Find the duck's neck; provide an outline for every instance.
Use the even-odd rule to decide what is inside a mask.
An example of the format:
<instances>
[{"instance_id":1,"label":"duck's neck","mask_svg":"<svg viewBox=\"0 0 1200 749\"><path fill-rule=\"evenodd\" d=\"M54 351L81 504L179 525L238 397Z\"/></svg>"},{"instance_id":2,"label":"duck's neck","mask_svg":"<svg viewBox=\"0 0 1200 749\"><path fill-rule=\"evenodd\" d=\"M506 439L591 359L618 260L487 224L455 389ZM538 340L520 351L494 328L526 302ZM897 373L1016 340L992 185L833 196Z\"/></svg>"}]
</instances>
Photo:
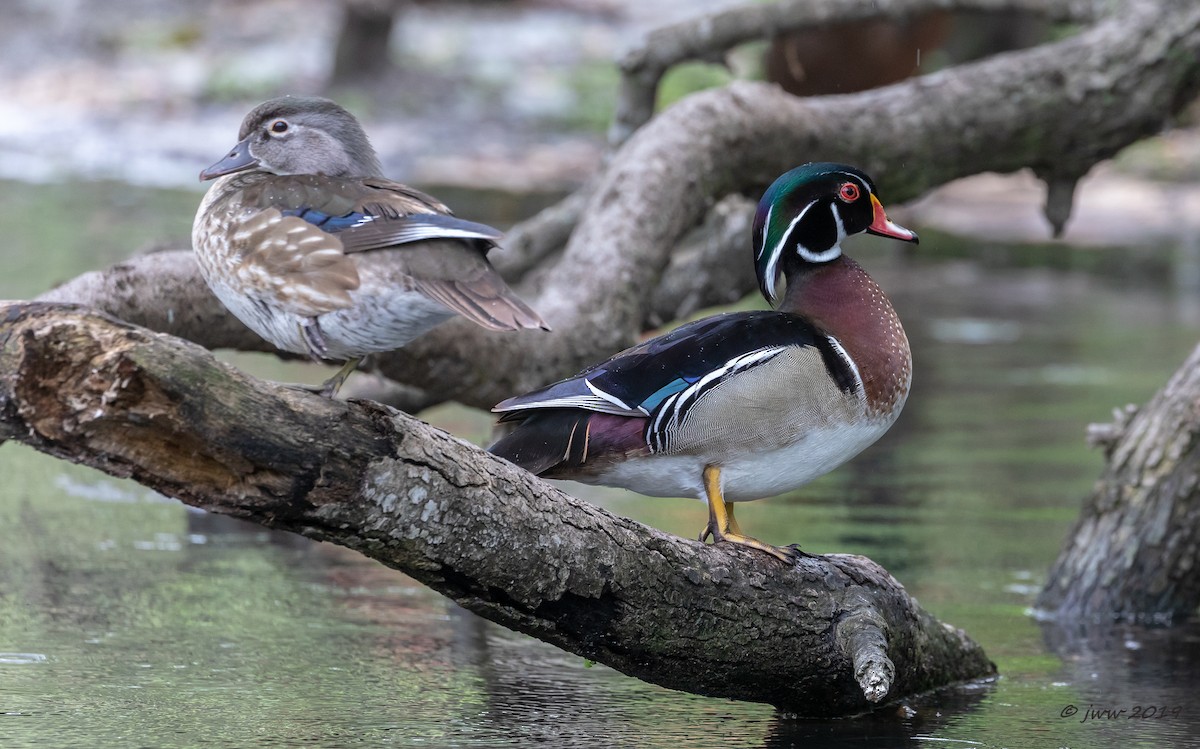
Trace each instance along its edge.
<instances>
[{"instance_id":1,"label":"duck's neck","mask_svg":"<svg viewBox=\"0 0 1200 749\"><path fill-rule=\"evenodd\" d=\"M911 377L911 356L907 337L889 299L875 281L852 259L842 256L829 263L800 270L788 276L785 295L778 310L803 316L838 341L857 367L864 384L868 411L885 415L897 410L907 396Z\"/></svg>"}]
</instances>

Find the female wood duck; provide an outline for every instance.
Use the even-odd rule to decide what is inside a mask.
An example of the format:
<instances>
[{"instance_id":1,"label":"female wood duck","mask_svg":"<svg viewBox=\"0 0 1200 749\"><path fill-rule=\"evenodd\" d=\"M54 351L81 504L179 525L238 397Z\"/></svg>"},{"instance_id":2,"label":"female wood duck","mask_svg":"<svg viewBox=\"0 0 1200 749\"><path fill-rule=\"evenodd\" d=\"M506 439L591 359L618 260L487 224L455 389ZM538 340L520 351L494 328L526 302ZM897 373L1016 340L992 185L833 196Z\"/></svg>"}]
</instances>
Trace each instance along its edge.
<instances>
[{"instance_id":1,"label":"female wood duck","mask_svg":"<svg viewBox=\"0 0 1200 749\"><path fill-rule=\"evenodd\" d=\"M380 162L359 123L350 113L329 99L290 96L270 100L253 109L242 122L238 143L225 158L200 173L201 181L220 177L204 198L193 225L193 244L203 276L222 303L247 326L280 349L322 360L348 360L345 366L323 386L322 393L332 398L363 355L397 349L457 313L490 330L548 329L541 317L514 294L485 258L502 234L491 227L455 218L444 204L425 194L382 177Z\"/></svg>"},{"instance_id":2,"label":"female wood duck","mask_svg":"<svg viewBox=\"0 0 1200 749\"><path fill-rule=\"evenodd\" d=\"M496 405L501 421L518 421L516 428L489 450L538 475L627 488L651 496L691 496L707 498L710 521L699 538L753 547L790 563L799 553L794 547L778 548L741 534L731 503L787 492L837 467L877 440L897 418L909 392L911 361L908 341L890 301L872 278L840 249L844 238L864 231L915 243L918 235L888 220L869 177L853 167L829 163L810 163L789 171L773 183L759 203L753 228L755 266L761 292L772 305L777 301L779 276L786 278L786 290L776 310L725 313L691 322L625 351L568 379Z\"/></svg>"}]
</instances>

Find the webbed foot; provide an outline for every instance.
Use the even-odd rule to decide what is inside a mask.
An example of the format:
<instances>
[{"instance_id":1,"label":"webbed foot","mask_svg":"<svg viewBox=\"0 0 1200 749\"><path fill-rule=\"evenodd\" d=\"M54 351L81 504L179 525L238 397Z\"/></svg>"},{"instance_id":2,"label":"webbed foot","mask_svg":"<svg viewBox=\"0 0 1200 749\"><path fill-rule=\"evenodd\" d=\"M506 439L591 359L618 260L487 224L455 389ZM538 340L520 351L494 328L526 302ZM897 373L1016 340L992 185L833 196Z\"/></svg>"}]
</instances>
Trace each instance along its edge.
<instances>
[{"instance_id":1,"label":"webbed foot","mask_svg":"<svg viewBox=\"0 0 1200 749\"><path fill-rule=\"evenodd\" d=\"M705 467L703 477L709 509L709 521L699 538L702 543L712 536L714 544L728 542L756 549L767 553L786 564L793 565L806 554L795 545L784 547L777 547L743 534L734 516L734 508L732 503L724 501L720 483L720 467L710 465Z\"/></svg>"}]
</instances>

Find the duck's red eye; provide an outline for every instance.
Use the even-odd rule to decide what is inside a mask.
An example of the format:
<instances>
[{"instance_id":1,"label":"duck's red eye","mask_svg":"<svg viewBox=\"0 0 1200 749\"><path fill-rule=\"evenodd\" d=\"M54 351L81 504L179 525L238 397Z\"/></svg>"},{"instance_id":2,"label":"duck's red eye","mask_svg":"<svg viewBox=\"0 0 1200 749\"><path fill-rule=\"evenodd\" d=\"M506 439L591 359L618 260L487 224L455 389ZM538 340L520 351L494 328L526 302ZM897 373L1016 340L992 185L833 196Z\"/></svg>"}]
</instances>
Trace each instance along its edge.
<instances>
[{"instance_id":1,"label":"duck's red eye","mask_svg":"<svg viewBox=\"0 0 1200 749\"><path fill-rule=\"evenodd\" d=\"M287 131L289 127L288 123L284 120L280 119L275 121L270 128L272 132L277 133L282 133Z\"/></svg>"},{"instance_id":2,"label":"duck's red eye","mask_svg":"<svg viewBox=\"0 0 1200 749\"><path fill-rule=\"evenodd\" d=\"M840 187L838 195L841 200L848 203L858 200L861 194L860 189L855 183L847 182Z\"/></svg>"}]
</instances>

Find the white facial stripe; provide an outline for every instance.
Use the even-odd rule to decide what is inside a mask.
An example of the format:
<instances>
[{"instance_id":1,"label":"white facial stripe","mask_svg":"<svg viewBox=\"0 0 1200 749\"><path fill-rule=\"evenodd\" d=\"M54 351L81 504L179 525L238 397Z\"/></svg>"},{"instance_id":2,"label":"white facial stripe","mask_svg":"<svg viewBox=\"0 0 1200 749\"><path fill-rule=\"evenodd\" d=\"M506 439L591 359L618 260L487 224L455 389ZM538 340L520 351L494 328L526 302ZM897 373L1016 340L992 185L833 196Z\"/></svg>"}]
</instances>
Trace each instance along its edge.
<instances>
[{"instance_id":1,"label":"white facial stripe","mask_svg":"<svg viewBox=\"0 0 1200 749\"><path fill-rule=\"evenodd\" d=\"M825 263L836 259L841 253L841 249L839 245L835 246L821 253L814 253L801 246L798 249L802 258L811 263Z\"/></svg>"},{"instance_id":2,"label":"white facial stripe","mask_svg":"<svg viewBox=\"0 0 1200 749\"><path fill-rule=\"evenodd\" d=\"M812 263L823 263L836 259L841 253L840 242L846 238L844 226L836 203L831 203L830 207L837 230L837 239L832 247L822 252L814 252L801 244L797 245L798 254L805 260Z\"/></svg>"},{"instance_id":3,"label":"white facial stripe","mask_svg":"<svg viewBox=\"0 0 1200 749\"><path fill-rule=\"evenodd\" d=\"M774 258L769 265L764 277L766 284L766 297L773 305L778 295L776 288L776 270L778 258Z\"/></svg>"},{"instance_id":4,"label":"white facial stripe","mask_svg":"<svg viewBox=\"0 0 1200 749\"><path fill-rule=\"evenodd\" d=\"M762 241L756 249L756 261L761 259L766 249L765 241L767 236L768 235L774 208L774 203L769 208L763 226L764 227Z\"/></svg>"},{"instance_id":5,"label":"white facial stripe","mask_svg":"<svg viewBox=\"0 0 1200 749\"><path fill-rule=\"evenodd\" d=\"M782 235L780 239L772 249L770 259L764 272L768 296L772 301L777 297L776 286L779 265L789 238L797 224L815 203L815 201L810 203L792 220L787 229ZM804 248L800 247L801 256L805 256ZM770 224L765 224L769 228ZM768 221L770 216L769 212Z\"/></svg>"},{"instance_id":6,"label":"white facial stripe","mask_svg":"<svg viewBox=\"0 0 1200 749\"><path fill-rule=\"evenodd\" d=\"M834 245L840 246L840 244L847 236L845 231L844 224L836 201L830 204L831 209L837 228L837 240Z\"/></svg>"}]
</instances>

